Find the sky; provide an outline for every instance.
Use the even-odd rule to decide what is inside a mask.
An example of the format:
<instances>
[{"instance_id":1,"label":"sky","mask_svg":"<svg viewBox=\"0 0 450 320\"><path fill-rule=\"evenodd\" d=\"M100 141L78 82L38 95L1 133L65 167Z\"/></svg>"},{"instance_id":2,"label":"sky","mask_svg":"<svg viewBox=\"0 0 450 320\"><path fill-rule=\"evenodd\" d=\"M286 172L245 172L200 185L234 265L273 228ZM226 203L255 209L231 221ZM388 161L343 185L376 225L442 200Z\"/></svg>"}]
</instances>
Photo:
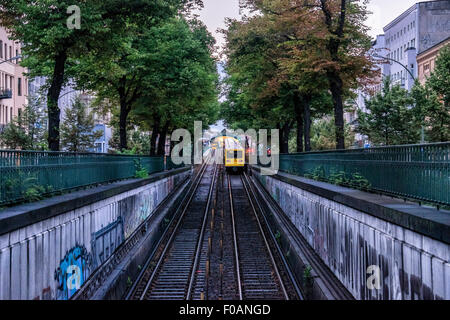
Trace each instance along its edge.
<instances>
[{"instance_id":1,"label":"sky","mask_svg":"<svg viewBox=\"0 0 450 320\"><path fill-rule=\"evenodd\" d=\"M216 37L218 46L222 46L224 43L223 36L217 32L217 28L225 28L225 24L224 22L227 17L239 19L239 0L203 0L204 8L200 13L200 18L207 26L209 31ZM420 0L370 0L368 6L369 11L373 12L365 24L371 28L369 34L374 38L379 34L383 34L383 27Z\"/></svg>"}]
</instances>

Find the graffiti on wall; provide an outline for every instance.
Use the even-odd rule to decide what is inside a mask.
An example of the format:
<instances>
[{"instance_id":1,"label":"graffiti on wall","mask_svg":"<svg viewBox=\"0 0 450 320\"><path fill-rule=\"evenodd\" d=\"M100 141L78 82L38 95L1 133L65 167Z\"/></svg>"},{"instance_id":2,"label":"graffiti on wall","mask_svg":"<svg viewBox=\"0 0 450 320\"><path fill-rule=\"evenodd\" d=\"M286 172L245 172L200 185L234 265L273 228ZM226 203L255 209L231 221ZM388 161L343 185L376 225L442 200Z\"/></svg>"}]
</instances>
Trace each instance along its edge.
<instances>
[{"instance_id":1,"label":"graffiti on wall","mask_svg":"<svg viewBox=\"0 0 450 320\"><path fill-rule=\"evenodd\" d=\"M150 217L153 211L156 206L156 189L152 188L152 189L128 198L119 201L119 210L123 220L123 230L125 239L129 237L139 225L149 217Z\"/></svg>"},{"instance_id":2,"label":"graffiti on wall","mask_svg":"<svg viewBox=\"0 0 450 320\"><path fill-rule=\"evenodd\" d=\"M61 261L59 266L55 272L55 279L58 283L57 299L62 300L68 300L83 284L89 275L91 267L91 256L83 245L77 245L66 253L64 258Z\"/></svg>"},{"instance_id":3,"label":"graffiti on wall","mask_svg":"<svg viewBox=\"0 0 450 320\"><path fill-rule=\"evenodd\" d=\"M107 259L113 254L116 249L124 240L123 220L120 215L116 220L107 226L98 231L94 233L92 237L92 241L93 269L97 268L99 266Z\"/></svg>"}]
</instances>

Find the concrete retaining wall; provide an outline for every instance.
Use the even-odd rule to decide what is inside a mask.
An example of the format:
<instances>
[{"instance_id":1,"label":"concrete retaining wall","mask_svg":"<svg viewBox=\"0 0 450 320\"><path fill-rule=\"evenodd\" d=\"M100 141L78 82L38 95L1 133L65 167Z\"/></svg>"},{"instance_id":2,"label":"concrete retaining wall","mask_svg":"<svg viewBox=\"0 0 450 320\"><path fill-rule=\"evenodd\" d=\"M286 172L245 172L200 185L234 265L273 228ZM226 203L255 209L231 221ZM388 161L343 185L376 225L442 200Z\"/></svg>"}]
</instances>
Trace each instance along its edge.
<instances>
[{"instance_id":1,"label":"concrete retaining wall","mask_svg":"<svg viewBox=\"0 0 450 320\"><path fill-rule=\"evenodd\" d=\"M71 297L95 269L99 267L114 251L144 220L151 216L155 208L174 188L190 174L190 170L177 170L173 172L153 175L150 179L118 183L96 189L74 193L61 197L59 212L55 203L57 197L43 201L30 210L21 210L16 207L0 212L0 299L54 299L65 300ZM52 211L50 217L40 220L36 213L45 212L46 201L48 202L48 211ZM95 200L88 204L84 203L87 192ZM11 221L21 221L16 230ZM24 225L23 220L36 221L29 225ZM27 219L21 218L20 214L28 217ZM76 205L81 202L81 207Z\"/></svg>"},{"instance_id":2,"label":"concrete retaining wall","mask_svg":"<svg viewBox=\"0 0 450 320\"><path fill-rule=\"evenodd\" d=\"M280 174L275 176L261 176L258 171L254 171L255 175L276 201L307 241L336 276L357 299L450 299L450 247L447 243L391 222L387 219L381 219L370 213L371 206L360 199L354 201L362 208L367 208L368 213L340 203L340 197L335 191L331 197L326 197L289 183ZM380 270L380 287L376 289L376 279L372 277L377 271L367 269L371 265ZM448 212L441 212L442 220L448 223ZM368 282L375 286L375 290L368 287ZM302 184L307 184L306 179L302 179ZM444 229L449 230L446 224Z\"/></svg>"}]
</instances>

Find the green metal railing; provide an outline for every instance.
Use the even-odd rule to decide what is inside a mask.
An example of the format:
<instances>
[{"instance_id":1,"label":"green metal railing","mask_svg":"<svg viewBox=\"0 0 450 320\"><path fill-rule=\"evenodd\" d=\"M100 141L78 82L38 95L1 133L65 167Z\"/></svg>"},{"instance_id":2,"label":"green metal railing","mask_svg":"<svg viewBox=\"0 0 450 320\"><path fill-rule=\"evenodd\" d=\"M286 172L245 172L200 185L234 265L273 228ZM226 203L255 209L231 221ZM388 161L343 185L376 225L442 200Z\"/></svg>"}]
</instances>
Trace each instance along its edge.
<instances>
[{"instance_id":1,"label":"green metal railing","mask_svg":"<svg viewBox=\"0 0 450 320\"><path fill-rule=\"evenodd\" d=\"M280 155L280 170L293 174L346 186L382 193L395 196L448 206L450 205L450 143L436 143L433 144L393 146L362 149L286 154Z\"/></svg>"},{"instance_id":2,"label":"green metal railing","mask_svg":"<svg viewBox=\"0 0 450 320\"><path fill-rule=\"evenodd\" d=\"M48 152L30 151L20 151L0 150L0 206L26 201L30 202L38 200L43 196L48 196L70 190L134 177L136 173L136 168L146 168L149 174L165 170L163 157L134 156L88 153Z\"/></svg>"}]
</instances>

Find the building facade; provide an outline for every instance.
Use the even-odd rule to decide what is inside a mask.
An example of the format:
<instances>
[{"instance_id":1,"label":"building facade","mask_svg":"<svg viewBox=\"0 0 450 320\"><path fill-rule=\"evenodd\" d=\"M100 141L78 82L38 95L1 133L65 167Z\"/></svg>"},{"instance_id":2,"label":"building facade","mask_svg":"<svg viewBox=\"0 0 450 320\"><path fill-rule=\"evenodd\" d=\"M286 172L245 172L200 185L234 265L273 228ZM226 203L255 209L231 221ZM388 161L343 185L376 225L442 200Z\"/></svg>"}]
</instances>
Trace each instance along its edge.
<instances>
[{"instance_id":1,"label":"building facade","mask_svg":"<svg viewBox=\"0 0 450 320\"><path fill-rule=\"evenodd\" d=\"M371 53L374 59L381 62L376 66L381 72L380 77L375 78L371 89L361 88L356 91L357 97L352 104L356 107L345 113L345 119L354 129L357 124L357 109L366 112L365 100L369 98L371 94L381 91L383 78L390 77L393 83L399 85L408 91L412 89L416 78L423 83L426 77L434 67L434 61L439 50L450 35L450 0L437 0L436 1L418 2L404 12L390 23L384 27L384 35L378 35L372 46ZM366 137L355 134L355 147L370 146Z\"/></svg>"},{"instance_id":2,"label":"building facade","mask_svg":"<svg viewBox=\"0 0 450 320\"><path fill-rule=\"evenodd\" d=\"M9 39L8 31L3 27L0 26L0 132L3 130L4 126L11 122L13 118L19 115L27 102L28 88L28 78L24 75L27 70L19 65L21 59L13 59L21 55L21 48L20 43Z\"/></svg>"},{"instance_id":3,"label":"building facade","mask_svg":"<svg viewBox=\"0 0 450 320\"><path fill-rule=\"evenodd\" d=\"M450 45L450 35L448 38L432 47L424 51L417 56L418 75L418 79L421 84L424 85L428 78L435 68L435 63L438 56L440 50L445 46Z\"/></svg>"},{"instance_id":4,"label":"building facade","mask_svg":"<svg viewBox=\"0 0 450 320\"><path fill-rule=\"evenodd\" d=\"M389 67L382 76L390 76L394 84L398 84L408 90L412 88L414 84L414 79L418 77L417 56L432 47L446 39L450 33L450 1L446 0L439 0L435 1L421 2L415 4L390 23L384 28L386 47L388 51L387 56L389 60Z\"/></svg>"}]
</instances>

